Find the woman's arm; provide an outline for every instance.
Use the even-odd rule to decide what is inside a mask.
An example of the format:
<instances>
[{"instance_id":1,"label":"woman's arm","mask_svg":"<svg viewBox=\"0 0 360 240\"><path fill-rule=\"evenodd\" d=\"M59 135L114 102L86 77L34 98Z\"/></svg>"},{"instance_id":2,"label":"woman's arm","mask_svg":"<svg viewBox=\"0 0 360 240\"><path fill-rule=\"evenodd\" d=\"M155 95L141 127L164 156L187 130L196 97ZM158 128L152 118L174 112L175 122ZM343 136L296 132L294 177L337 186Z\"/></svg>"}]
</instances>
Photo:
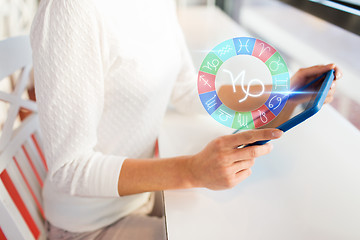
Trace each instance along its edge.
<instances>
[{"instance_id":1,"label":"woman's arm","mask_svg":"<svg viewBox=\"0 0 360 240\"><path fill-rule=\"evenodd\" d=\"M192 156L185 156L172 158L156 159L126 159L121 170L118 183L118 191L120 196L144 192L172 189L182 189L198 187L203 187L215 190L224 189L233 187L248 177L251 173L250 168L254 165L255 158L269 153L272 149L272 145L268 144L260 146L254 146L238 149L237 146L252 143L261 140L277 139L282 136L282 131L275 129L265 129L261 130L252 130L236 134L219 137L211 142L200 152Z\"/></svg>"},{"instance_id":2,"label":"woman's arm","mask_svg":"<svg viewBox=\"0 0 360 240\"><path fill-rule=\"evenodd\" d=\"M80 0L74 1L42 1L38 12L33 23L31 35L36 95L45 153L49 167L48 178L59 191L78 196L105 197L118 197L117 184L118 178L123 161L126 157L105 154L94 149L97 143L97 130L104 106L104 77L107 67L106 44L104 30L102 23L93 1Z\"/></svg>"}]
</instances>

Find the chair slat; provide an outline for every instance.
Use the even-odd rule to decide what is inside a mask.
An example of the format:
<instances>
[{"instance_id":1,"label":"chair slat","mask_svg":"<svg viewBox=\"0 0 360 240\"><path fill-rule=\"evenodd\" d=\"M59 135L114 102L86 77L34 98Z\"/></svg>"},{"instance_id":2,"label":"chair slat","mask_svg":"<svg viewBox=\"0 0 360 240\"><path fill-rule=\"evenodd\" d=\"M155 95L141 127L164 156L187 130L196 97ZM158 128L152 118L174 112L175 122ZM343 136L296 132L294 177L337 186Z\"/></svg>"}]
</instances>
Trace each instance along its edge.
<instances>
[{"instance_id":1,"label":"chair slat","mask_svg":"<svg viewBox=\"0 0 360 240\"><path fill-rule=\"evenodd\" d=\"M16 166L15 162L13 161L9 166L7 169L7 172L15 187L20 197L33 220L35 224L35 225L39 230L41 232L45 231L44 226L44 220L41 214L40 210L37 206L36 203L31 195L24 182L21 175Z\"/></svg>"},{"instance_id":2,"label":"chair slat","mask_svg":"<svg viewBox=\"0 0 360 240\"><path fill-rule=\"evenodd\" d=\"M28 36L21 36L19 37L10 38L3 40L0 44L0 64L1 62L0 71L0 80L10 75L16 71L32 61L32 55L30 43Z\"/></svg>"},{"instance_id":3,"label":"chair slat","mask_svg":"<svg viewBox=\"0 0 360 240\"><path fill-rule=\"evenodd\" d=\"M45 157L40 147L39 142L38 142L36 137L35 134L32 134L31 137L35 145L39 155L40 155L42 162L43 163L46 170L47 172L48 170L48 169Z\"/></svg>"},{"instance_id":4,"label":"chair slat","mask_svg":"<svg viewBox=\"0 0 360 240\"><path fill-rule=\"evenodd\" d=\"M17 208L15 204L12 200L5 187L2 181L0 179L0 202L3 204L0 204L0 225L5 235L8 239L16 239L23 240L34 239L34 237L30 231L30 230Z\"/></svg>"},{"instance_id":5,"label":"chair slat","mask_svg":"<svg viewBox=\"0 0 360 240\"><path fill-rule=\"evenodd\" d=\"M18 164L24 175L27 180L37 199L39 199L40 204L42 205L42 200L41 189L38 181L34 173L31 168L31 167L26 159L24 152L22 150L18 150L20 151L14 156L16 159Z\"/></svg>"},{"instance_id":6,"label":"chair slat","mask_svg":"<svg viewBox=\"0 0 360 240\"><path fill-rule=\"evenodd\" d=\"M39 183L42 189L43 185L43 181L40 176L38 171L35 166L33 161L30 156L24 145L21 146L23 147L21 147L24 152L25 155L32 169L33 170L36 177L39 182Z\"/></svg>"},{"instance_id":7,"label":"chair slat","mask_svg":"<svg viewBox=\"0 0 360 240\"><path fill-rule=\"evenodd\" d=\"M7 240L7 239L0 226L0 240Z\"/></svg>"},{"instance_id":8,"label":"chair slat","mask_svg":"<svg viewBox=\"0 0 360 240\"><path fill-rule=\"evenodd\" d=\"M35 239L38 239L40 232L28 210L25 205L13 183L6 170L5 170L0 174L0 178L4 185L11 198L15 204L18 210L22 216L29 228L32 234Z\"/></svg>"},{"instance_id":9,"label":"chair slat","mask_svg":"<svg viewBox=\"0 0 360 240\"><path fill-rule=\"evenodd\" d=\"M15 157L13 157L13 159L20 174L21 174L22 178L24 181L26 185L38 208L43 218L45 219L45 216L43 208L38 198L35 194L32 188L29 183L29 182L25 176L23 171L22 170Z\"/></svg>"},{"instance_id":10,"label":"chair slat","mask_svg":"<svg viewBox=\"0 0 360 240\"><path fill-rule=\"evenodd\" d=\"M36 148L31 138L28 138L26 142L23 145L27 151L29 156L37 170L42 180L45 179L46 174L47 172L43 163L42 162L41 157L40 157Z\"/></svg>"}]
</instances>

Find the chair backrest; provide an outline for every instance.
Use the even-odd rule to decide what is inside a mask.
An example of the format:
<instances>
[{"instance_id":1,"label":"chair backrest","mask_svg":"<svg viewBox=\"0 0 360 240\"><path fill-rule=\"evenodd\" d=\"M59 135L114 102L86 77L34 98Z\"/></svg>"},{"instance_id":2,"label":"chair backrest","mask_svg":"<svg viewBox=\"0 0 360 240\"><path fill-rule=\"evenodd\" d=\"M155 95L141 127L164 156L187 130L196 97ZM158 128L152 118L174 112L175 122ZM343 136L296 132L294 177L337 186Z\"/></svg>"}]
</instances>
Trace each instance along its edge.
<instances>
[{"instance_id":1,"label":"chair backrest","mask_svg":"<svg viewBox=\"0 0 360 240\"><path fill-rule=\"evenodd\" d=\"M41 191L47 170L46 161L41 146L42 146L39 129L36 104L34 101L23 99L24 93L29 81L32 64L31 50L28 36L21 36L23 37L10 38L0 42L0 82L20 69L20 77L13 83L12 92L0 90L0 101L6 102L8 106L6 119L1 130L0 141L0 240L5 239L45 239L44 214L42 204ZM19 110L26 109L31 112L25 119L19 121ZM14 130L14 125L17 121L17 128Z\"/></svg>"}]
</instances>

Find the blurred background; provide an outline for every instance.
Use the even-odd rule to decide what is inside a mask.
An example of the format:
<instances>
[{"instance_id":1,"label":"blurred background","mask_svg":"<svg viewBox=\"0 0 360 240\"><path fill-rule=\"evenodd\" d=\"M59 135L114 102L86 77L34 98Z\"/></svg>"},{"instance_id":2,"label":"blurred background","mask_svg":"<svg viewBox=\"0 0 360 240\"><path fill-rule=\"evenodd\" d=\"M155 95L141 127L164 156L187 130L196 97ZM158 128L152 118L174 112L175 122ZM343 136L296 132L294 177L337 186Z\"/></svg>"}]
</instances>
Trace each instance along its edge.
<instances>
[{"instance_id":1,"label":"blurred background","mask_svg":"<svg viewBox=\"0 0 360 240\"><path fill-rule=\"evenodd\" d=\"M290 72L294 73L299 68L318 64L335 63L339 65L343 71L343 78L338 85L336 96L332 104L340 113L360 130L360 36L360 0L211 0L176 0L180 23L182 27L196 67L199 67L201 60L208 50L225 39L224 36L232 37L246 35L250 35L263 40L274 46L282 55L288 65ZM0 40L15 36L29 34L30 27L39 2L38 0L0 0ZM0 90L11 92L16 77L0 80ZM0 127L3 122L7 108L5 103L0 103ZM218 42L210 42L205 40L209 34L215 35L220 31ZM31 91L29 96L23 96L33 98Z\"/></svg>"}]
</instances>

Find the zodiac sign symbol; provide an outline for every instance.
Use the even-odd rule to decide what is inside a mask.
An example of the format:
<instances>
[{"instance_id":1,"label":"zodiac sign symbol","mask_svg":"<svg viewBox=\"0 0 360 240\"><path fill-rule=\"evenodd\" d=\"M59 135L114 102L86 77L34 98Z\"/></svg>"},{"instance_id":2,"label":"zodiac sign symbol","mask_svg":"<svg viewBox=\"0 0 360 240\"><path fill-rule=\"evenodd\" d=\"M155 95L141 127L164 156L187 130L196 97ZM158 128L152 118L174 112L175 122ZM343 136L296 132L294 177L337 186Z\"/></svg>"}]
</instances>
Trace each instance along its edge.
<instances>
[{"instance_id":1,"label":"zodiac sign symbol","mask_svg":"<svg viewBox=\"0 0 360 240\"><path fill-rule=\"evenodd\" d=\"M247 117L246 115L239 114L238 116L238 120L240 127L244 127L248 128L248 124Z\"/></svg>"},{"instance_id":2,"label":"zodiac sign symbol","mask_svg":"<svg viewBox=\"0 0 360 240\"><path fill-rule=\"evenodd\" d=\"M208 80L206 80L204 75L201 75L200 78L200 80L204 81L204 85L206 85L210 87L212 86L208 83Z\"/></svg>"},{"instance_id":3,"label":"zodiac sign symbol","mask_svg":"<svg viewBox=\"0 0 360 240\"><path fill-rule=\"evenodd\" d=\"M258 97L262 95L264 93L265 89L265 87L263 83L258 79L251 79L247 86L247 89L245 89L244 84L245 72L246 74L245 70L242 70L238 76L234 80L232 72L226 69L223 69L223 71L229 74L232 82L233 88L233 92L235 93L236 91L235 84L241 77L241 86L244 93L246 94L244 98L240 99L239 102L240 103L246 100L248 96L254 97ZM250 91L250 87L253 82L259 82L262 88L261 92L257 94L252 94L248 91Z\"/></svg>"},{"instance_id":4,"label":"zodiac sign symbol","mask_svg":"<svg viewBox=\"0 0 360 240\"><path fill-rule=\"evenodd\" d=\"M240 49L239 47L238 53L241 51L242 47L245 47L247 52L249 53L250 52L248 48L248 43L249 39L248 38L244 46L241 41L242 40L239 40L240 44Z\"/></svg>"},{"instance_id":5,"label":"zodiac sign symbol","mask_svg":"<svg viewBox=\"0 0 360 240\"><path fill-rule=\"evenodd\" d=\"M259 55L259 58L266 50L270 51L270 48L269 47L265 47L265 44L264 43L260 43L260 44L262 47L262 49Z\"/></svg>"},{"instance_id":6,"label":"zodiac sign symbol","mask_svg":"<svg viewBox=\"0 0 360 240\"><path fill-rule=\"evenodd\" d=\"M269 107L273 109L274 110L278 108L281 104L282 99L280 98L282 97L277 97L277 95L276 95L270 99L269 103ZM274 104L273 106L272 101L275 97L278 102L279 102L277 106L274 108Z\"/></svg>"},{"instance_id":7,"label":"zodiac sign symbol","mask_svg":"<svg viewBox=\"0 0 360 240\"><path fill-rule=\"evenodd\" d=\"M206 100L206 104L208 108L208 110L216 105L217 103L215 97L216 99L216 94L214 94L214 96L207 101Z\"/></svg>"},{"instance_id":8,"label":"zodiac sign symbol","mask_svg":"<svg viewBox=\"0 0 360 240\"><path fill-rule=\"evenodd\" d=\"M277 87L285 87L283 86L288 87L287 82L288 84L288 80L286 80L276 79L275 84L275 89L277 89Z\"/></svg>"},{"instance_id":9,"label":"zodiac sign symbol","mask_svg":"<svg viewBox=\"0 0 360 240\"><path fill-rule=\"evenodd\" d=\"M207 65L202 67L203 68L209 68L207 69L211 70L211 68L215 68L213 69L216 70L218 65L219 65L219 60L215 59L213 59L211 63L209 62L207 62Z\"/></svg>"},{"instance_id":10,"label":"zodiac sign symbol","mask_svg":"<svg viewBox=\"0 0 360 240\"><path fill-rule=\"evenodd\" d=\"M220 55L221 56L229 52L231 49L230 45L226 45L226 47L224 47L220 50L218 51Z\"/></svg>"},{"instance_id":11,"label":"zodiac sign symbol","mask_svg":"<svg viewBox=\"0 0 360 240\"><path fill-rule=\"evenodd\" d=\"M260 115L260 120L264 123L265 123L269 120L268 119L266 115L265 112L261 112L259 109L258 111Z\"/></svg>"},{"instance_id":12,"label":"zodiac sign symbol","mask_svg":"<svg viewBox=\"0 0 360 240\"><path fill-rule=\"evenodd\" d=\"M231 115L223 110L221 109L220 108L220 112L221 114L219 116L220 120L225 121L227 121L230 117L231 119ZM222 118L222 116L224 117L226 118Z\"/></svg>"},{"instance_id":13,"label":"zodiac sign symbol","mask_svg":"<svg viewBox=\"0 0 360 240\"><path fill-rule=\"evenodd\" d=\"M284 64L282 63L280 63L280 58L278 55L278 61L272 61L269 65L269 69L270 67L271 71L277 71L279 69L281 65L284 66ZM275 64L275 68L271 67L274 65L272 64Z\"/></svg>"}]
</instances>

